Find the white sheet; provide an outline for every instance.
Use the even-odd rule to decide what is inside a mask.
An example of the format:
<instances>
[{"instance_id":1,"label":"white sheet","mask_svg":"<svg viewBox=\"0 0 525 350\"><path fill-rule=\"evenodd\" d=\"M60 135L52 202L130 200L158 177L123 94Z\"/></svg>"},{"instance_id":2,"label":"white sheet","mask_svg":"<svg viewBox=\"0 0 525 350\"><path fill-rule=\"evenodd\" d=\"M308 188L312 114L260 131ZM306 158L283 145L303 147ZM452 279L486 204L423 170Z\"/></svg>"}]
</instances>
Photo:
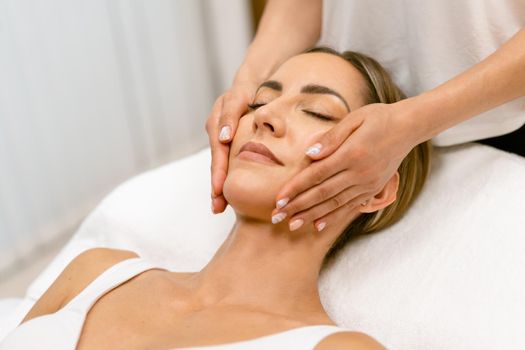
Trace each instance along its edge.
<instances>
[{"instance_id":1,"label":"white sheet","mask_svg":"<svg viewBox=\"0 0 525 350\"><path fill-rule=\"evenodd\" d=\"M323 303L334 320L343 326L369 333L392 349L525 349L525 337L521 337L525 320L525 222L523 209L525 205L525 159L477 143L436 150L433 158L434 164L429 181L421 196L402 221L383 232L362 238L346 248L336 264L321 275L320 288ZM85 221L75 236L47 269L30 287L25 300L12 315L11 325L23 316L34 300L39 297L68 262L81 251L94 246L106 246L132 249L168 268L179 271L194 271L203 267L226 236L234 217L230 210L224 215L213 216L209 209L209 150L205 149L196 155L138 176L123 184L107 197Z\"/></svg>"}]
</instances>

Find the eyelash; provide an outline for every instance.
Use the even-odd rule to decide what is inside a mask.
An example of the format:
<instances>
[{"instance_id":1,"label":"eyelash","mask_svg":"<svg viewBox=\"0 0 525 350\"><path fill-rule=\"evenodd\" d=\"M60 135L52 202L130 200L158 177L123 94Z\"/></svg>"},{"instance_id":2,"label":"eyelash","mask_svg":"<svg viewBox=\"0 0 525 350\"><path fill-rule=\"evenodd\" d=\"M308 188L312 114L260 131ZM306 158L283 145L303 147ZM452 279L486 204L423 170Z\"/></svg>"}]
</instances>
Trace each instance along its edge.
<instances>
[{"instance_id":1,"label":"eyelash","mask_svg":"<svg viewBox=\"0 0 525 350\"><path fill-rule=\"evenodd\" d=\"M266 105L263 103L251 103L253 104L248 104L248 108L251 110L255 110L260 107Z\"/></svg>"},{"instance_id":2,"label":"eyelash","mask_svg":"<svg viewBox=\"0 0 525 350\"><path fill-rule=\"evenodd\" d=\"M326 115L318 113L303 109L302 111L307 114L311 116L315 117L324 121L333 121L334 119L333 117ZM254 103L252 104L248 104L248 108L251 110L255 110L259 108L260 107L266 105L263 103Z\"/></svg>"}]
</instances>

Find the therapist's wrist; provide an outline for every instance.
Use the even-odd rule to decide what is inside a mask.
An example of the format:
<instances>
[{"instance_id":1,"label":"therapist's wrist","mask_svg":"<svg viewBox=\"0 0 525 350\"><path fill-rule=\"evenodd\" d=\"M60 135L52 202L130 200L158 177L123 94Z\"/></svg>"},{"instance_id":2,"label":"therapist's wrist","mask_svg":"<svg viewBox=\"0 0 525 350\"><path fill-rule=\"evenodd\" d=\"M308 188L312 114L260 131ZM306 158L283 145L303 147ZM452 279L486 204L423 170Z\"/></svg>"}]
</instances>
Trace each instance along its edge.
<instances>
[{"instance_id":1,"label":"therapist's wrist","mask_svg":"<svg viewBox=\"0 0 525 350\"><path fill-rule=\"evenodd\" d=\"M236 75L235 80L247 80L247 79L260 81L264 80L272 74L280 64L282 60L278 57L279 55L275 51L266 49L263 45L258 44L254 42L249 48L241 65Z\"/></svg>"},{"instance_id":2,"label":"therapist's wrist","mask_svg":"<svg viewBox=\"0 0 525 350\"><path fill-rule=\"evenodd\" d=\"M405 99L391 105L393 106L395 117L403 130L411 147L415 147L416 145L429 140L443 130L436 122L435 113L439 112L439 108L427 93L423 93L423 94Z\"/></svg>"},{"instance_id":3,"label":"therapist's wrist","mask_svg":"<svg viewBox=\"0 0 525 350\"><path fill-rule=\"evenodd\" d=\"M251 65L242 64L236 74L234 78L233 84L254 84L258 85L267 78L269 74L267 69L258 69Z\"/></svg>"},{"instance_id":4,"label":"therapist's wrist","mask_svg":"<svg viewBox=\"0 0 525 350\"><path fill-rule=\"evenodd\" d=\"M242 63L236 75L236 79L244 79L248 78L252 80L263 81L273 74L282 63L294 55L304 51L302 50L291 49L277 40L261 39L256 38L249 47Z\"/></svg>"},{"instance_id":5,"label":"therapist's wrist","mask_svg":"<svg viewBox=\"0 0 525 350\"><path fill-rule=\"evenodd\" d=\"M266 80L278 67L278 63L273 63L273 60L269 59L265 60L261 58L249 60L247 58L242 64L235 75L234 82L242 82L249 81L256 82L260 83Z\"/></svg>"}]
</instances>

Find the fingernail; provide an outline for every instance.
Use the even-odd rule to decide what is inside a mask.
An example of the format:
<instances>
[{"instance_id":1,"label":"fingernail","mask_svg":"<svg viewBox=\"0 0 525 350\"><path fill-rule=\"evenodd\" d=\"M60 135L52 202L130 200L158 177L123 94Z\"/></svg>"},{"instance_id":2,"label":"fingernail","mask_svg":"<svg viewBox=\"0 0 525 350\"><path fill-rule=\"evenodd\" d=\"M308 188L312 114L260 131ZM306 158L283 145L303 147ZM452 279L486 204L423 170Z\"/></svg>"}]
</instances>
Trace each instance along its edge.
<instances>
[{"instance_id":1,"label":"fingernail","mask_svg":"<svg viewBox=\"0 0 525 350\"><path fill-rule=\"evenodd\" d=\"M326 226L326 223L324 222L320 222L319 224L318 222L317 228L318 232L322 231Z\"/></svg>"},{"instance_id":2,"label":"fingernail","mask_svg":"<svg viewBox=\"0 0 525 350\"><path fill-rule=\"evenodd\" d=\"M310 147L309 147L307 151L306 150L306 155L311 156L313 156L319 154L321 150L322 146L320 143L317 143Z\"/></svg>"},{"instance_id":3,"label":"fingernail","mask_svg":"<svg viewBox=\"0 0 525 350\"><path fill-rule=\"evenodd\" d=\"M230 139L231 134L231 130L230 126L223 126L220 131L219 140L221 141L225 141Z\"/></svg>"},{"instance_id":4,"label":"fingernail","mask_svg":"<svg viewBox=\"0 0 525 350\"><path fill-rule=\"evenodd\" d=\"M279 200L276 203L276 208L278 209L282 208L289 202L289 198L283 198Z\"/></svg>"},{"instance_id":5,"label":"fingernail","mask_svg":"<svg viewBox=\"0 0 525 350\"><path fill-rule=\"evenodd\" d=\"M289 227L290 231L293 231L297 229L303 225L304 221L301 219L297 219L293 221L289 224Z\"/></svg>"},{"instance_id":6,"label":"fingernail","mask_svg":"<svg viewBox=\"0 0 525 350\"><path fill-rule=\"evenodd\" d=\"M283 212L279 213L278 213L272 216L272 223L275 224L276 224L282 221L286 217L286 213L281 213Z\"/></svg>"}]
</instances>

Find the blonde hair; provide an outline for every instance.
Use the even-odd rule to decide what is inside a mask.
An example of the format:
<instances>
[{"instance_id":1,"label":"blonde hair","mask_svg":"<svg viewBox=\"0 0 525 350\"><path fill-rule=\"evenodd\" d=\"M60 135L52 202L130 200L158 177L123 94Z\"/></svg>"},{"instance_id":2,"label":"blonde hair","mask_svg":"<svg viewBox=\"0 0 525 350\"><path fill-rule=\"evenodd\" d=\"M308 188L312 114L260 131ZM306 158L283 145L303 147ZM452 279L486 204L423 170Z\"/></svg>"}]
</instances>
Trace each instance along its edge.
<instances>
[{"instance_id":1,"label":"blonde hair","mask_svg":"<svg viewBox=\"0 0 525 350\"><path fill-rule=\"evenodd\" d=\"M383 209L373 213L365 213L356 218L337 238L325 256L323 266L330 262L345 245L352 239L360 235L373 233L393 225L402 217L421 191L427 177L430 167L431 145L428 141L415 146L402 161L398 169L400 178L396 201ZM380 103L390 104L407 98L392 80L387 71L374 59L361 53L350 51L346 51L342 53L327 47L317 47L306 51L306 53L319 52L335 55L344 59L353 65L364 77L367 87L365 104Z\"/></svg>"}]
</instances>

